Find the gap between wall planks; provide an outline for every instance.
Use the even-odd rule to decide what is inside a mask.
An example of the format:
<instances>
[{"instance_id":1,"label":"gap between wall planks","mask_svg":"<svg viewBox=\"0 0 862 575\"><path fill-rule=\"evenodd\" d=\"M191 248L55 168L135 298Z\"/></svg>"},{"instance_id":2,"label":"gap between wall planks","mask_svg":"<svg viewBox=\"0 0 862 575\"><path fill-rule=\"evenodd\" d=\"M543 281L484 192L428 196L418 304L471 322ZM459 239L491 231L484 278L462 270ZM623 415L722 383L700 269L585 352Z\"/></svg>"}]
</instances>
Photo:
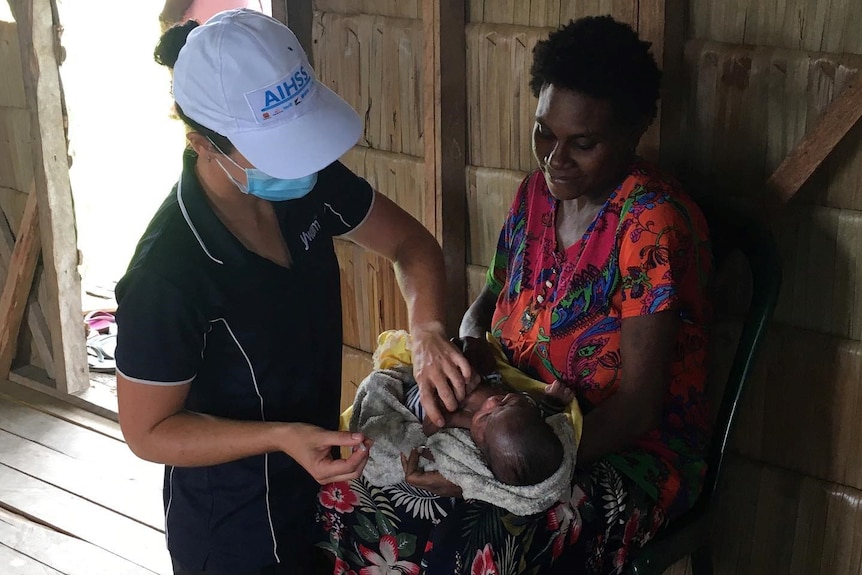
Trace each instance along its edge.
<instances>
[{"instance_id":1,"label":"gap between wall planks","mask_svg":"<svg viewBox=\"0 0 862 575\"><path fill-rule=\"evenodd\" d=\"M59 73L59 44L57 36L55 0L9 0L17 23L25 93L30 106L35 196L38 203L45 277L49 293L44 311L52 336L52 345L57 389L64 393L74 393L89 389L85 342L82 328L81 285L78 267L77 237L68 168L68 150L62 106L62 89Z\"/></svg>"},{"instance_id":2,"label":"gap between wall planks","mask_svg":"<svg viewBox=\"0 0 862 575\"><path fill-rule=\"evenodd\" d=\"M456 333L466 306L466 183L465 178L466 156L466 50L464 30L466 22L466 8L463 2L451 0L423 0L422 5L424 48L423 60L424 64L423 84L425 184L425 224L436 236L443 248L446 271L446 332ZM442 36L445 30L447 37L444 41Z\"/></svg>"}]
</instances>

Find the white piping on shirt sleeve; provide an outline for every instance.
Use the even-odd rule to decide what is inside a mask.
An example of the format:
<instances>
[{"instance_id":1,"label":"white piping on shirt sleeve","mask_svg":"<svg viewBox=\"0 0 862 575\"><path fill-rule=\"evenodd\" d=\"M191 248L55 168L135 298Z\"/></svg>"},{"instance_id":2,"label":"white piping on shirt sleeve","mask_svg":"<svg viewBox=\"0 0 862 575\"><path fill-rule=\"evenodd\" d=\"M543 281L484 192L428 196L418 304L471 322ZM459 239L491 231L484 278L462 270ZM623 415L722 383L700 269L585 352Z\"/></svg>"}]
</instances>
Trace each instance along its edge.
<instances>
[{"instance_id":1,"label":"white piping on shirt sleeve","mask_svg":"<svg viewBox=\"0 0 862 575\"><path fill-rule=\"evenodd\" d=\"M367 220L370 215L375 204L378 192L372 189L372 200L366 213L362 219L351 229L344 233L334 237L349 239L351 233L363 225ZM330 204L324 202L324 206L330 210L339 217L344 225L349 227L349 224L344 219L341 214L334 210Z\"/></svg>"}]
</instances>

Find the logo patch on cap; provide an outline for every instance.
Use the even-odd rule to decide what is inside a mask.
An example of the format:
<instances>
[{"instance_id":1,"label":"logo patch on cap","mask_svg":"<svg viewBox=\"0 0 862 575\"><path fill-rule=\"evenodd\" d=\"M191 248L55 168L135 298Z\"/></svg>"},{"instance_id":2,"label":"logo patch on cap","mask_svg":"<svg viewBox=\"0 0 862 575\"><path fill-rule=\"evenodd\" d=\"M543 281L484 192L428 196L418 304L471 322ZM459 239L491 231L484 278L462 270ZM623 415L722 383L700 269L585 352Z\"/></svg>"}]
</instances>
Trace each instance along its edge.
<instances>
[{"instance_id":1,"label":"logo patch on cap","mask_svg":"<svg viewBox=\"0 0 862 575\"><path fill-rule=\"evenodd\" d=\"M264 88L245 93L244 95L257 123L262 124L283 114L289 112L291 116L299 115L298 107L312 92L316 81L312 71L304 63L300 63L284 78L276 83Z\"/></svg>"}]
</instances>

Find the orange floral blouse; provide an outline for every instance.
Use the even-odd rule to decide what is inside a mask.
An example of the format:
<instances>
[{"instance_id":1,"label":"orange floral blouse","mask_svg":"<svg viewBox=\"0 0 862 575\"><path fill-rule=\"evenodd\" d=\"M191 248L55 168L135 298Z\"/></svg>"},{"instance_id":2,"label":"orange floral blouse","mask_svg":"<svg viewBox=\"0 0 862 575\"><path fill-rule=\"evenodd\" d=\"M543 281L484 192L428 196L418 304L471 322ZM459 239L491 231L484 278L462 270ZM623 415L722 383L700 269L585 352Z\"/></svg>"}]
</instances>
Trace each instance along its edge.
<instances>
[{"instance_id":1,"label":"orange floral blouse","mask_svg":"<svg viewBox=\"0 0 862 575\"><path fill-rule=\"evenodd\" d=\"M491 328L513 364L532 377L550 383L557 378L572 388L585 414L618 391L626 361L620 352L620 332L623 319L674 309L681 321L671 366L661 425L621 452L605 457L613 466L636 482L671 517L688 509L699 495L705 470L704 454L708 437L708 412L703 394L706 375L707 328L711 312L706 290L713 266L706 224L701 212L675 181L663 177L649 164L638 159L621 185L612 193L582 238L564 251L557 248L555 218L559 202L550 193L541 172L534 172L523 181L510 209L486 280L498 298Z\"/></svg>"}]
</instances>

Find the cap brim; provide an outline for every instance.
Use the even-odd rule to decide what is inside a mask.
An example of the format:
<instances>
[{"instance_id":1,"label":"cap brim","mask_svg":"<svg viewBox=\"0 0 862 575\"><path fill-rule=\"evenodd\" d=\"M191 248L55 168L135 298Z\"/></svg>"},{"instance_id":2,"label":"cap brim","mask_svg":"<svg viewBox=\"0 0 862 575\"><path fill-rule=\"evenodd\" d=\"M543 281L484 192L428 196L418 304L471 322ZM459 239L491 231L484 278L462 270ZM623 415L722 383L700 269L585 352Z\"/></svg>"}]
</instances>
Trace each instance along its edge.
<instances>
[{"instance_id":1,"label":"cap brim","mask_svg":"<svg viewBox=\"0 0 862 575\"><path fill-rule=\"evenodd\" d=\"M362 120L350 105L322 83L318 82L315 109L285 123L266 129L227 135L239 152L258 169L275 178L286 179L300 178L319 171L334 162L355 145L362 133Z\"/></svg>"}]
</instances>

